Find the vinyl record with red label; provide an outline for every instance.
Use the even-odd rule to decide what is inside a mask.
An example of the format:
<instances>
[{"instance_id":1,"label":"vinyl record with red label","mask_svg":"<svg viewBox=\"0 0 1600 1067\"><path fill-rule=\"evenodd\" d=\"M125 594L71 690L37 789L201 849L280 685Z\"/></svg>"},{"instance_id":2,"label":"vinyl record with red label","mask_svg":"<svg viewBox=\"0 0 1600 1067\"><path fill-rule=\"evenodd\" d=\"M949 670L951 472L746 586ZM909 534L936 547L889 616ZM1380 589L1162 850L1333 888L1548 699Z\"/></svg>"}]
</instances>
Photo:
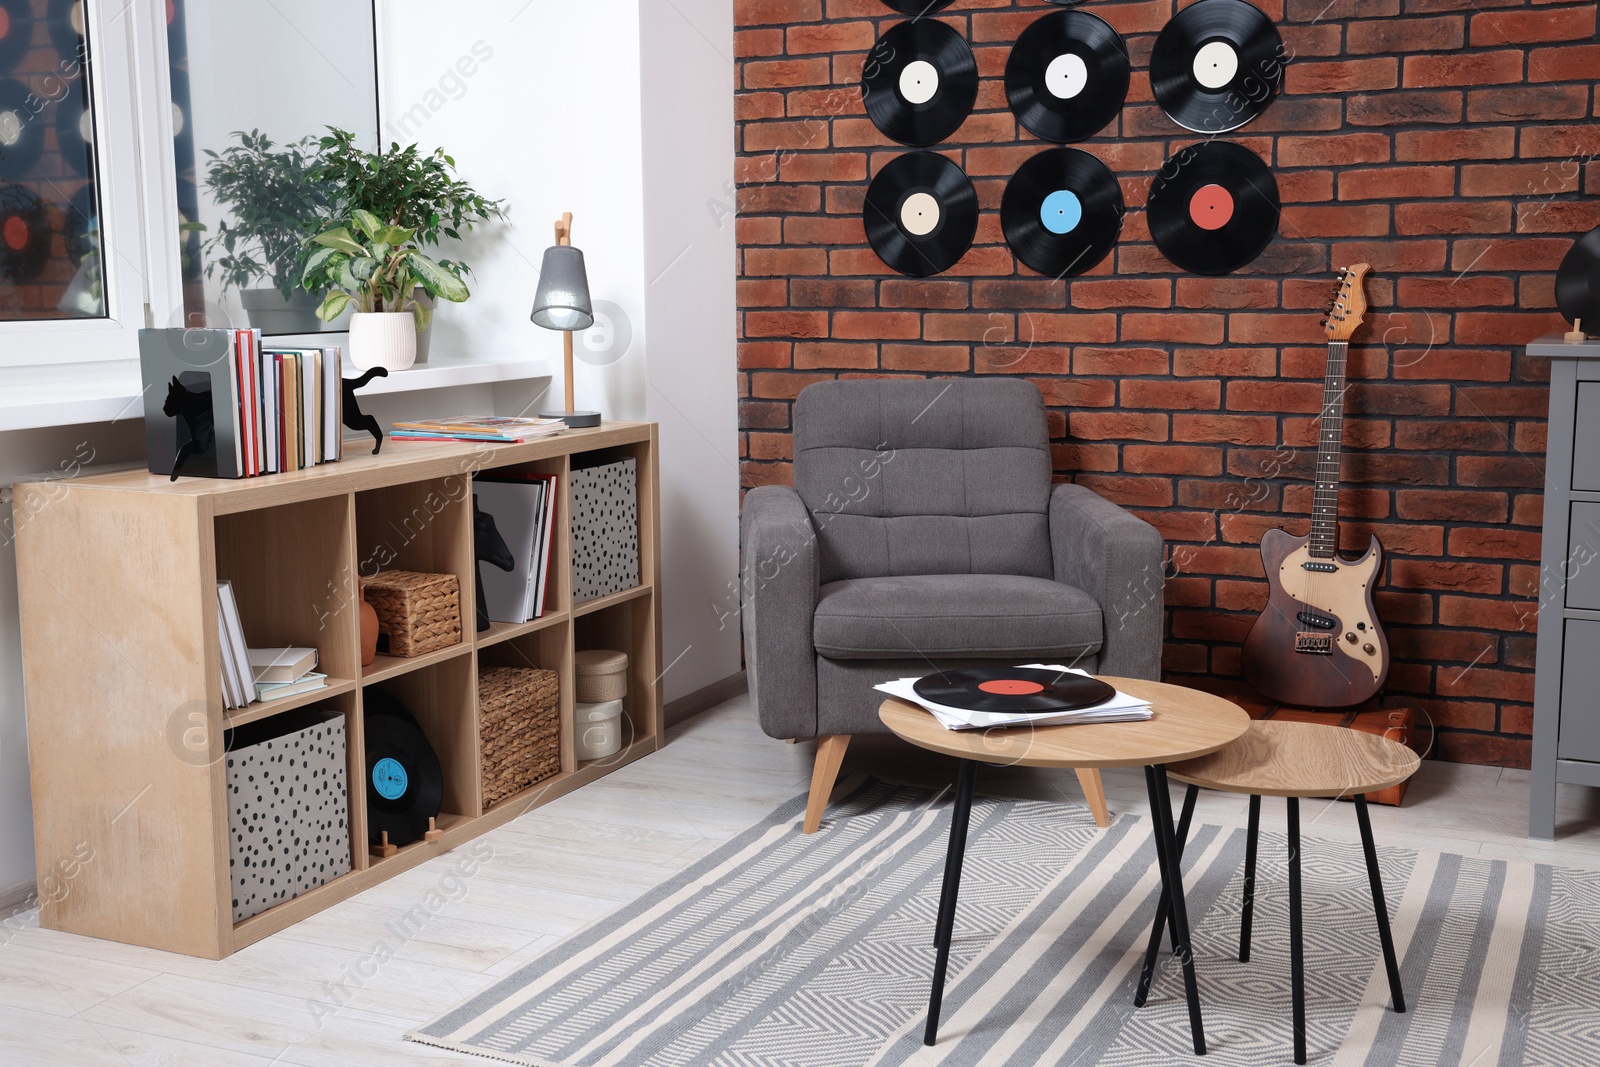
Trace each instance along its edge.
<instances>
[{"instance_id":1,"label":"vinyl record with red label","mask_svg":"<svg viewBox=\"0 0 1600 1067\"><path fill-rule=\"evenodd\" d=\"M1280 207L1278 188L1269 168L1255 153L1233 142L1206 141L1184 148L1167 163L1151 184L1147 205L1147 221L1154 243L1172 263L1194 274L1216 275L1229 273L1253 261L1276 236Z\"/></svg>"},{"instance_id":2,"label":"vinyl record with red label","mask_svg":"<svg viewBox=\"0 0 1600 1067\"><path fill-rule=\"evenodd\" d=\"M940 273L955 265L971 246L977 231L978 201L973 185L961 168L944 156L933 152L911 152L891 160L869 184L862 216L869 242L886 265L903 274L919 278Z\"/></svg>"},{"instance_id":3,"label":"vinyl record with red label","mask_svg":"<svg viewBox=\"0 0 1600 1067\"><path fill-rule=\"evenodd\" d=\"M1056 277L1079 275L1093 267L1113 248L1119 236L1125 207L1117 179L1101 160L1087 152L1065 147L1045 150L1023 164L1007 185L1001 204L1001 223L1008 244L1023 263L1041 274Z\"/></svg>"},{"instance_id":4,"label":"vinyl record with red label","mask_svg":"<svg viewBox=\"0 0 1600 1067\"><path fill-rule=\"evenodd\" d=\"M43 270L50 257L51 234L45 207L34 193L21 185L0 186L0 277L14 284L23 284L35 280Z\"/></svg>"},{"instance_id":5,"label":"vinyl record with red label","mask_svg":"<svg viewBox=\"0 0 1600 1067\"><path fill-rule=\"evenodd\" d=\"M1024 29L1010 53L1005 72L1005 85L1009 106L1022 125L1041 139L1058 143L1076 142L1094 135L1114 119L1124 104L1130 81L1130 63L1124 39L1106 21L1080 10L1049 12Z\"/></svg>"},{"instance_id":6,"label":"vinyl record with red label","mask_svg":"<svg viewBox=\"0 0 1600 1067\"><path fill-rule=\"evenodd\" d=\"M363 720L365 735L369 840L377 844L385 831L391 845L402 846L421 839L428 828L428 820L441 814L444 778L438 756L407 708L378 690L368 690L364 696L365 710Z\"/></svg>"},{"instance_id":7,"label":"vinyl record with red label","mask_svg":"<svg viewBox=\"0 0 1600 1067\"><path fill-rule=\"evenodd\" d=\"M29 0L0 0L0 74L10 73L30 48L34 19Z\"/></svg>"},{"instance_id":8,"label":"vinyl record with red label","mask_svg":"<svg viewBox=\"0 0 1600 1067\"><path fill-rule=\"evenodd\" d=\"M1104 703L1116 695L1114 687L1098 679L1077 674L1036 668L998 667L950 671L921 678L913 685L917 694L927 700L968 711L987 712L1039 712L1072 711Z\"/></svg>"},{"instance_id":9,"label":"vinyl record with red label","mask_svg":"<svg viewBox=\"0 0 1600 1067\"><path fill-rule=\"evenodd\" d=\"M1150 56L1150 78L1156 100L1172 120L1187 129L1202 133L1221 133L1239 128L1265 111L1282 83L1287 56L1280 36L1269 17L1245 0L1199 0L1173 17L1158 36Z\"/></svg>"},{"instance_id":10,"label":"vinyl record with red label","mask_svg":"<svg viewBox=\"0 0 1600 1067\"><path fill-rule=\"evenodd\" d=\"M46 121L40 119L40 109L43 103L23 82L15 79L0 80L0 179L19 179L29 177L43 150Z\"/></svg>"},{"instance_id":11,"label":"vinyl record with red label","mask_svg":"<svg viewBox=\"0 0 1600 1067\"><path fill-rule=\"evenodd\" d=\"M953 134L971 113L978 91L978 71L971 49L962 35L942 21L921 19L896 24L882 35L863 63L862 96L868 116L882 133L904 145L925 146L938 143Z\"/></svg>"}]
</instances>

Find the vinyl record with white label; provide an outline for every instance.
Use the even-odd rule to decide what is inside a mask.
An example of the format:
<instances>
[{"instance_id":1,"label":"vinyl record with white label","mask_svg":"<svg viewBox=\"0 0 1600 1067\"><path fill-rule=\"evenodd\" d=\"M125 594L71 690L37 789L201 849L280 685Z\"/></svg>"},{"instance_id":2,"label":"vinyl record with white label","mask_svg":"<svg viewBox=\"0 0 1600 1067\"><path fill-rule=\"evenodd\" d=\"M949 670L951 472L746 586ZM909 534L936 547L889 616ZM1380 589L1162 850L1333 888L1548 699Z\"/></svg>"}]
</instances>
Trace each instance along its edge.
<instances>
[{"instance_id":1,"label":"vinyl record with white label","mask_svg":"<svg viewBox=\"0 0 1600 1067\"><path fill-rule=\"evenodd\" d=\"M882 35L863 63L862 97L869 117L883 134L903 144L920 147L939 143L956 131L971 112L978 92L978 71L971 49L961 34L944 23L927 18L896 24Z\"/></svg>"},{"instance_id":2,"label":"vinyl record with white label","mask_svg":"<svg viewBox=\"0 0 1600 1067\"><path fill-rule=\"evenodd\" d=\"M1004 73L1008 104L1022 125L1041 139L1058 143L1081 141L1099 132L1118 115L1126 98L1130 79L1130 63L1124 39L1104 20L1079 10L1054 11L1037 19L1022 32L1012 50Z\"/></svg>"},{"instance_id":3,"label":"vinyl record with white label","mask_svg":"<svg viewBox=\"0 0 1600 1067\"><path fill-rule=\"evenodd\" d=\"M0 80L0 179L19 179L31 176L43 150L45 123L40 117L40 100L23 82L15 79Z\"/></svg>"},{"instance_id":4,"label":"vinyl record with white label","mask_svg":"<svg viewBox=\"0 0 1600 1067\"><path fill-rule=\"evenodd\" d=\"M1080 150L1062 147L1045 150L1023 164L1007 185L1001 204L1001 223L1008 244L1020 260L1038 273L1054 277L1076 276L1092 268L1114 247L1120 232L1124 209L1120 187L1111 171L1098 158Z\"/></svg>"},{"instance_id":5,"label":"vinyl record with white label","mask_svg":"<svg viewBox=\"0 0 1600 1067\"><path fill-rule=\"evenodd\" d=\"M63 159L76 174L92 177L94 157L93 141L94 131L93 116L87 105L87 97L81 82L69 89L55 106L55 124L58 142Z\"/></svg>"},{"instance_id":6,"label":"vinyl record with white label","mask_svg":"<svg viewBox=\"0 0 1600 1067\"><path fill-rule=\"evenodd\" d=\"M1205 140L1179 151L1152 181L1147 202L1147 221L1154 243L1171 262L1189 272L1207 275L1227 274L1249 263L1265 249L1276 234L1280 210L1279 192L1271 171L1258 155L1237 143Z\"/></svg>"},{"instance_id":7,"label":"vinyl record with white label","mask_svg":"<svg viewBox=\"0 0 1600 1067\"><path fill-rule=\"evenodd\" d=\"M1245 0L1199 0L1173 17L1156 38L1150 61L1150 76L1154 96L1167 115L1183 128L1202 133L1220 133L1240 128L1266 110L1282 84L1287 57L1281 37L1269 17Z\"/></svg>"},{"instance_id":8,"label":"vinyl record with white label","mask_svg":"<svg viewBox=\"0 0 1600 1067\"><path fill-rule=\"evenodd\" d=\"M911 152L889 161L869 185L862 214L868 240L881 259L893 269L908 276L923 277L941 273L958 263L974 241L978 220L978 199L972 184L962 169L943 155L931 152Z\"/></svg>"},{"instance_id":9,"label":"vinyl record with white label","mask_svg":"<svg viewBox=\"0 0 1600 1067\"><path fill-rule=\"evenodd\" d=\"M76 71L69 64L80 63L87 58L87 48L85 42L85 0L50 0L46 16L50 39L63 63L62 70L76 76Z\"/></svg>"}]
</instances>

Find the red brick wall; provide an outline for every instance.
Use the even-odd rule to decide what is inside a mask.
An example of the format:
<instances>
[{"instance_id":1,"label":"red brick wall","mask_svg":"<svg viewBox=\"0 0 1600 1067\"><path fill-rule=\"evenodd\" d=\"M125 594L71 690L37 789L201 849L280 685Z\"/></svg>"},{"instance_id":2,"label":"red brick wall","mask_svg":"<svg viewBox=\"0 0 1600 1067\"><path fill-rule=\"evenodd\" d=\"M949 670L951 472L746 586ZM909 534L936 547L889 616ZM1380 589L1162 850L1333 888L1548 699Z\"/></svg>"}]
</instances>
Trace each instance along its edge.
<instances>
[{"instance_id":1,"label":"red brick wall","mask_svg":"<svg viewBox=\"0 0 1600 1067\"><path fill-rule=\"evenodd\" d=\"M1415 696L1439 727L1445 759L1526 766L1528 760L1546 398L1543 366L1520 356L1517 346L1560 323L1553 313L1553 273L1573 237L1600 222L1600 139L1591 82L1600 66L1595 3L1482 0L1259 0L1293 53L1283 94L1262 117L1231 136L1271 162L1285 203L1279 239L1255 263L1229 278L1203 278L1176 271L1150 243L1142 207L1150 180L1169 154L1198 138L1174 126L1152 102L1146 66L1155 35L1177 7L1171 0L1087 3L1128 39L1136 72L1119 124L1083 145L1118 174L1128 208L1119 248L1088 275L1063 283L1021 267L1004 244L997 209L1007 177L1043 144L1018 127L1006 107L1001 77L1011 41L1049 6L1010 0L960 0L939 14L972 42L982 78L976 112L942 149L973 178L983 210L976 245L947 276L907 280L884 267L866 244L859 213L868 176L901 151L866 120L858 89L863 58L880 32L901 18L879 0L737 0L742 482L749 486L790 481L790 402L807 383L835 376L1013 374L1034 380L1046 396L1059 476L1086 484L1156 524L1170 544L1166 668L1173 680L1239 673L1239 644L1266 595L1256 544L1266 527L1305 531L1325 349L1318 321L1337 265L1370 261L1373 311L1351 350L1342 539L1353 550L1377 533L1392 555L1378 599L1395 657L1390 690Z\"/></svg>"}]
</instances>

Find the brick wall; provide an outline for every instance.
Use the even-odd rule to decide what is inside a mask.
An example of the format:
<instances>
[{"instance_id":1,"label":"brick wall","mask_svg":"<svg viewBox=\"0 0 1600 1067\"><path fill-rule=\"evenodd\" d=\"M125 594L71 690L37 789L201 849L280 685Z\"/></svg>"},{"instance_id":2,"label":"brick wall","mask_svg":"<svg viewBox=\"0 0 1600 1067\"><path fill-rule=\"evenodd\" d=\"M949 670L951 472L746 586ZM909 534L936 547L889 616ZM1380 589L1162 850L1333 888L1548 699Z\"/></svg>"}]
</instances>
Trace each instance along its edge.
<instances>
[{"instance_id":1,"label":"brick wall","mask_svg":"<svg viewBox=\"0 0 1600 1067\"><path fill-rule=\"evenodd\" d=\"M1342 507L1347 551L1377 533L1392 556L1378 601L1395 657L1390 690L1415 696L1440 728L1439 751L1450 760L1525 766L1528 762L1546 400L1545 368L1520 356L1517 346L1553 327L1553 273L1574 236L1600 222L1600 133L1591 81L1600 69L1595 3L1482 0L1259 0L1293 53L1283 94L1262 117L1232 135L1271 163L1285 204L1279 238L1255 263L1232 276L1211 279L1177 272L1150 243L1142 207L1152 176L1172 152L1197 138L1174 126L1152 102L1146 66L1155 35L1178 6L1170 0L1085 5L1127 37L1135 68L1121 120L1084 145L1119 175L1128 209L1118 249L1089 274L1066 282L1040 277L1018 263L1003 242L997 209L1007 177L1044 144L1020 129L1007 109L1001 80L1011 41L1049 5L1009 0L961 0L938 14L972 42L982 79L976 113L941 147L974 179L983 211L975 246L949 274L923 281L894 275L867 246L859 213L868 177L901 151L866 120L858 89L863 59L880 32L901 18L879 0L737 0L741 442L745 487L790 481L790 402L811 381L848 376L1010 374L1032 379L1046 395L1058 476L1088 485L1157 525L1172 552L1165 667L1173 681L1239 673L1239 644L1266 596L1256 545L1264 528L1305 530L1325 351L1319 321L1336 265L1370 261L1373 311L1351 350Z\"/></svg>"}]
</instances>

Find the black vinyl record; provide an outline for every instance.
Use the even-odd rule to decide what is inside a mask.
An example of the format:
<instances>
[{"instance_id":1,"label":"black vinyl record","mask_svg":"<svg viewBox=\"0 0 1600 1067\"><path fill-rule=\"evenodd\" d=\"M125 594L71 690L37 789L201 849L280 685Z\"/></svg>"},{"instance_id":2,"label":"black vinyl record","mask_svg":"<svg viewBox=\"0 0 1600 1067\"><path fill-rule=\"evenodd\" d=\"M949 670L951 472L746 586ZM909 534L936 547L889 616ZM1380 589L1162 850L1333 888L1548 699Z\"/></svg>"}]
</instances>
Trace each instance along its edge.
<instances>
[{"instance_id":1,"label":"black vinyl record","mask_svg":"<svg viewBox=\"0 0 1600 1067\"><path fill-rule=\"evenodd\" d=\"M921 678L913 685L917 694L927 700L968 711L987 712L1047 712L1076 710L1095 706L1113 698L1116 692L1112 686L1098 679L1072 673L1032 668L1003 667L999 668L977 668L946 672Z\"/></svg>"},{"instance_id":2,"label":"black vinyl record","mask_svg":"<svg viewBox=\"0 0 1600 1067\"><path fill-rule=\"evenodd\" d=\"M868 116L883 134L905 145L922 146L936 144L954 133L971 113L978 91L978 70L970 47L961 35L945 23L927 18L898 23L883 34L867 57L863 67L862 94Z\"/></svg>"},{"instance_id":3,"label":"black vinyl record","mask_svg":"<svg viewBox=\"0 0 1600 1067\"><path fill-rule=\"evenodd\" d=\"M911 152L891 160L870 183L862 212L868 240L881 259L896 271L916 278L945 272L963 257L975 238L978 220L978 202L975 190L963 170L944 156L930 152Z\"/></svg>"},{"instance_id":4,"label":"black vinyl record","mask_svg":"<svg viewBox=\"0 0 1600 1067\"><path fill-rule=\"evenodd\" d=\"M954 0L884 0L886 5L896 11L906 15L919 16L931 14L949 5Z\"/></svg>"},{"instance_id":5,"label":"black vinyl record","mask_svg":"<svg viewBox=\"0 0 1600 1067\"><path fill-rule=\"evenodd\" d=\"M373 690L366 692L367 709L364 716L369 838L372 843L380 842L382 833L387 832L390 845L402 846L421 839L428 829L428 819L438 816L442 808L443 776L438 757L410 713L391 700L398 712L372 700Z\"/></svg>"},{"instance_id":6,"label":"black vinyl record","mask_svg":"<svg viewBox=\"0 0 1600 1067\"><path fill-rule=\"evenodd\" d=\"M1151 184L1147 205L1147 221L1154 243L1172 263L1194 274L1224 275L1249 263L1265 249L1277 233L1280 205L1277 185L1268 166L1253 152L1233 142L1207 141L1186 147L1169 161Z\"/></svg>"},{"instance_id":7,"label":"black vinyl record","mask_svg":"<svg viewBox=\"0 0 1600 1067\"><path fill-rule=\"evenodd\" d=\"M30 47L33 29L33 16L29 0L0 0L0 74L10 73Z\"/></svg>"},{"instance_id":8,"label":"black vinyl record","mask_svg":"<svg viewBox=\"0 0 1600 1067\"><path fill-rule=\"evenodd\" d=\"M44 139L44 125L38 113L41 102L22 81L14 79L0 80L0 179L18 179L30 176L43 151Z\"/></svg>"},{"instance_id":9,"label":"black vinyl record","mask_svg":"<svg viewBox=\"0 0 1600 1067\"><path fill-rule=\"evenodd\" d=\"M62 61L76 61L80 63L87 58L84 33L85 21L85 0L50 0L47 17L50 39Z\"/></svg>"},{"instance_id":10,"label":"black vinyl record","mask_svg":"<svg viewBox=\"0 0 1600 1067\"><path fill-rule=\"evenodd\" d=\"M13 184L0 188L0 277L14 284L23 284L36 280L50 259L51 232L45 207L34 193L22 186Z\"/></svg>"},{"instance_id":11,"label":"black vinyl record","mask_svg":"<svg viewBox=\"0 0 1600 1067\"><path fill-rule=\"evenodd\" d=\"M99 225L97 200L95 187L92 182L81 186L69 197L64 209L63 235L67 257L76 263L97 246Z\"/></svg>"},{"instance_id":12,"label":"black vinyl record","mask_svg":"<svg viewBox=\"0 0 1600 1067\"><path fill-rule=\"evenodd\" d=\"M1578 239L1562 260L1557 273L1555 288L1558 308L1570 324L1582 319L1587 325L1583 328L1586 333L1600 332L1600 226Z\"/></svg>"},{"instance_id":13,"label":"black vinyl record","mask_svg":"<svg viewBox=\"0 0 1600 1067\"><path fill-rule=\"evenodd\" d=\"M1025 28L1010 53L1005 72L1005 87L1010 108L1024 127L1044 140L1060 143L1080 141L1097 133L1116 117L1126 99L1130 78L1130 63L1124 39L1104 20L1079 10L1049 12Z\"/></svg>"},{"instance_id":14,"label":"black vinyl record","mask_svg":"<svg viewBox=\"0 0 1600 1067\"><path fill-rule=\"evenodd\" d=\"M93 174L94 149L92 140L94 133L93 115L87 105L86 84L81 82L69 89L55 106L55 125L58 141L63 159L75 173L87 177Z\"/></svg>"},{"instance_id":15,"label":"black vinyl record","mask_svg":"<svg viewBox=\"0 0 1600 1067\"><path fill-rule=\"evenodd\" d=\"M1150 75L1154 96L1167 115L1183 128L1202 133L1219 133L1237 129L1264 112L1280 88L1287 60L1281 37L1269 17L1245 0L1199 0L1173 17L1157 37L1150 59Z\"/></svg>"},{"instance_id":16,"label":"black vinyl record","mask_svg":"<svg viewBox=\"0 0 1600 1067\"><path fill-rule=\"evenodd\" d=\"M1008 244L1023 263L1041 274L1057 277L1078 275L1090 269L1110 251L1119 237L1124 211L1122 194L1115 176L1099 158L1073 148L1054 148L1042 152L1023 163L1006 187L1001 204L1001 223Z\"/></svg>"}]
</instances>

